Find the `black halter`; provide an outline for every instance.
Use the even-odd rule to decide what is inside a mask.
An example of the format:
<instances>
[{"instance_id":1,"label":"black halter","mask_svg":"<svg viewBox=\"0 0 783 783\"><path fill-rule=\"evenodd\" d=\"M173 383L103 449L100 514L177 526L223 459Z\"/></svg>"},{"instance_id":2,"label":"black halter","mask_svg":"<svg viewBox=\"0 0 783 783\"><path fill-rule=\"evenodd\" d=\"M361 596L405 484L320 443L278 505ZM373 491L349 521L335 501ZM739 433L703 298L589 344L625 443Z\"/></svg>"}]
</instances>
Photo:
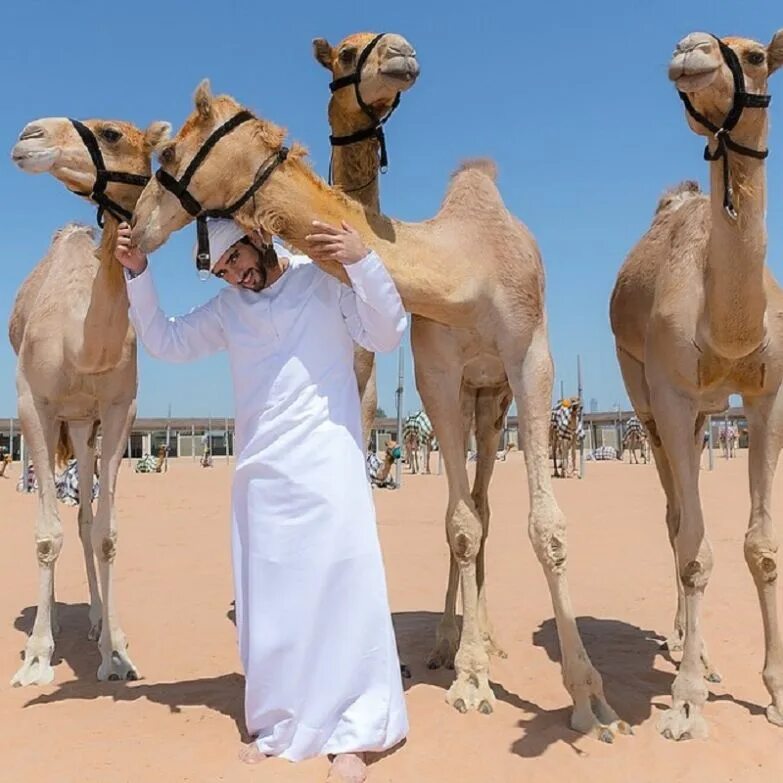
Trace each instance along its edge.
<instances>
[{"instance_id":1,"label":"black halter","mask_svg":"<svg viewBox=\"0 0 783 783\"><path fill-rule=\"evenodd\" d=\"M91 191L71 191L76 194L90 199L98 205L96 221L102 229L104 224L103 216L106 211L119 221L131 221L132 213L110 198L106 193L106 188L109 182L115 182L143 187L149 182L150 176L111 171L106 169L100 147L94 134L88 127L78 120L69 119L82 140L91 158L96 170L96 178Z\"/></svg>"},{"instance_id":2,"label":"black halter","mask_svg":"<svg viewBox=\"0 0 783 783\"><path fill-rule=\"evenodd\" d=\"M390 109L386 115L381 118L377 116L372 107L366 104L361 95L360 86L362 71L371 52L386 34L382 33L375 36L360 53L354 73L334 80L330 84L330 90L333 94L340 89L353 85L357 102L364 114L368 117L372 124L367 128L345 136L330 136L331 146L346 146L372 138L377 138L380 148L380 169L382 173L386 172L388 165L388 160L385 137L383 126L389 119L400 103L401 93L397 93ZM330 163L329 181L331 185L332 178ZM367 185L354 189L359 190Z\"/></svg>"},{"instance_id":3,"label":"black halter","mask_svg":"<svg viewBox=\"0 0 783 783\"><path fill-rule=\"evenodd\" d=\"M207 139L191 161L182 176L178 180L160 167L156 172L156 178L164 188L177 197L183 207L189 214L197 219L197 237L198 245L196 265L200 275L205 279L211 268L211 260L208 236L207 217L231 218L252 197L267 180L273 172L287 157L289 151L287 147L282 147L273 153L262 162L251 184L242 196L227 207L205 210L197 199L187 190L194 174L218 141L248 120L253 119L253 115L247 110L242 110L216 129Z\"/></svg>"},{"instance_id":4,"label":"black halter","mask_svg":"<svg viewBox=\"0 0 783 783\"><path fill-rule=\"evenodd\" d=\"M733 200L733 190L730 180L728 151L745 156L763 160L768 156L769 150L755 150L739 144L730 138L730 132L735 128L745 108L768 108L772 96L754 94L746 92L744 74L736 53L717 36L713 36L718 43L724 60L732 73L734 84L734 97L732 106L719 127L695 109L686 93L678 91L688 113L700 124L713 133L717 145L714 153L710 151L708 142L704 152L704 160L711 161L723 160L724 208L728 216L733 220L738 219Z\"/></svg>"}]
</instances>

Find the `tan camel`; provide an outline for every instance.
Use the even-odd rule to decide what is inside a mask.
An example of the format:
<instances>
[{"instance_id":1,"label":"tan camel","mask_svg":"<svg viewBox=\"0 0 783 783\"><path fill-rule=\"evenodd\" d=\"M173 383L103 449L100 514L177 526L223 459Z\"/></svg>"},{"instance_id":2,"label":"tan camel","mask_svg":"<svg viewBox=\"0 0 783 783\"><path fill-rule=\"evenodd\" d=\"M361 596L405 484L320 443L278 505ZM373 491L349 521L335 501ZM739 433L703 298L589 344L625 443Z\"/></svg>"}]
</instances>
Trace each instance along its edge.
<instances>
[{"instance_id":1,"label":"tan camel","mask_svg":"<svg viewBox=\"0 0 783 783\"><path fill-rule=\"evenodd\" d=\"M335 81L356 75L359 80L356 86L348 85L334 90L328 106L328 115L333 145L330 167L332 183L370 210L379 212L379 173L382 153L379 136L374 133L353 142L351 138L379 126L379 122L391 114L401 93L413 86L420 71L414 49L401 35L385 34L373 45L377 36L372 33L358 33L347 37L333 47L323 37L313 40L314 58L329 71ZM364 441L367 445L376 418L377 394L374 354L356 344L354 354L354 364L361 400ZM365 106L364 110L357 98L357 89ZM366 50L366 58L359 62Z\"/></svg>"},{"instance_id":2,"label":"tan camel","mask_svg":"<svg viewBox=\"0 0 783 783\"><path fill-rule=\"evenodd\" d=\"M417 380L443 452L449 486L447 534L459 572L463 604L463 629L455 658L456 680L449 689L446 700L458 709L491 712L495 699L489 684L489 661L479 609L479 552L483 545L482 519L487 519L486 508L479 514L469 488L465 459L463 378L475 389L488 388L488 395L476 392L478 432L499 432L505 407L493 390L510 382L519 406L531 505L529 532L550 588L563 656L563 680L575 703L571 726L610 741L617 729L626 730L604 698L600 674L592 667L579 635L569 597L565 572L567 557L565 519L553 496L548 468L547 442L553 371L547 338L543 296L543 270L537 246L529 232L506 211L494 181L494 165L484 160L465 164L454 175L441 210L432 220L416 224L399 222L370 211L323 183L306 164L304 148L295 145L282 163L284 130L254 117L219 138L194 173L187 191L207 209L225 209L269 171L262 187L234 213L242 227L280 236L304 253L314 218L338 225L342 219L355 226L367 244L379 252L395 280L407 309L422 317L422 324L438 323L471 329L470 352L457 362L461 345L456 335L450 345L429 342L427 327L418 332L414 350L426 349L432 363L417 370ZM179 177L214 132L243 109L231 96L213 97L206 81L196 91L196 108L174 139L159 153L167 175ZM194 219L156 177L145 189L134 213L134 242L143 252L153 252L173 232ZM324 264L325 269L343 281L348 279L340 264ZM488 447L493 465L499 436L494 436Z\"/></svg>"},{"instance_id":3,"label":"tan camel","mask_svg":"<svg viewBox=\"0 0 783 783\"><path fill-rule=\"evenodd\" d=\"M94 521L89 491L80 493L79 526L90 592L90 639L99 639L101 658L99 680L137 679L138 675L127 653L126 639L115 617L111 569L118 549L114 499L116 477L136 408L136 341L128 320L128 304L121 269L114 259L117 219L107 210L104 231L97 248L92 229L72 224L56 232L47 254L24 281L14 302L9 329L11 343L18 357L17 384L20 420L38 479L39 497L36 538L39 580L38 606L32 635L27 642L23 664L11 682L16 685L45 684L54 678L51 660L57 628L53 573L63 542L54 481L55 452L69 450L69 437L82 475L91 476L95 457L95 439L99 421L102 435L100 492ZM74 123L64 118L45 118L26 125L12 153L14 162L26 173L49 172L71 190L90 194L96 182L96 167ZM166 123L154 123L144 132L127 123L94 120L84 124L97 143L107 170L149 176L152 148L170 131ZM130 213L140 193L140 185L110 183L105 192L115 206ZM95 564L97 554L100 589Z\"/></svg>"},{"instance_id":4,"label":"tan camel","mask_svg":"<svg viewBox=\"0 0 783 783\"><path fill-rule=\"evenodd\" d=\"M676 45L668 76L687 99L687 123L696 134L707 135L710 158L727 149L729 181L724 180L724 157L710 163L711 195L705 196L681 187L675 199L665 199L650 228L629 255L619 275L612 298L611 321L626 388L637 413L646 424L667 503L666 522L674 552L678 591L678 607L671 647L683 642L683 658L672 689L673 706L663 714L659 728L666 737L680 739L706 735L707 729L702 710L708 694L702 667L706 667L709 680L717 677L706 662L700 625L702 599L712 568L712 553L705 533L698 483L704 416L726 410L730 393L742 393L750 429L750 522L745 541L745 555L759 594L765 634L764 682L773 700L767 711L768 720L783 727L783 650L776 611L777 541L770 510L772 481L783 438L783 396L779 393L783 371L783 329L778 315L783 307L783 295L766 266L765 163L758 155L767 146L768 114L760 97L766 91L768 75L783 65L783 29L767 47L749 39L731 38L722 43L708 34L692 33ZM733 130L726 120L744 81L753 106L744 108ZM717 128L730 126L716 136L705 127L705 120ZM736 82L729 66L736 59Z\"/></svg>"},{"instance_id":5,"label":"tan camel","mask_svg":"<svg viewBox=\"0 0 783 783\"><path fill-rule=\"evenodd\" d=\"M506 657L495 640L488 614L484 559L489 523L488 489L494 467L496 449L504 416L513 398L507 381L483 383L481 368L476 361L477 334L467 329L457 329L413 314L411 336L417 387L426 409L439 391L437 382L421 377L438 371L437 367L449 361L462 367L473 364L473 378L466 370L460 392L466 450L470 430L474 422L481 422L481 432L477 434L477 465L471 497L482 523L482 541L477 560L478 585L482 635L489 652ZM360 90L365 103L371 103L376 117L387 116L393 109L398 91L411 87L419 71L413 47L401 36L383 35L372 50L362 70ZM358 144L334 147L332 159L333 184L357 200L371 212L380 213L378 173L382 155L377 138L371 137ZM453 667L459 638L456 608L459 571L457 560L451 553L445 608L438 630L434 650L427 660L430 668ZM333 48L323 39L314 40L315 57L337 80L356 73L357 61L366 47L372 47L376 36L370 32L350 36ZM344 89L335 91L329 105L329 118L333 137L348 137L368 127L368 116L357 100L354 90ZM362 414L367 441L377 405L374 356L358 346L355 353L355 366L362 396ZM403 438L408 463L413 473L418 472L418 451L423 446L425 473L430 473L429 460L432 443L406 437L404 429ZM379 79L379 74L386 74L385 82ZM372 85L377 85L375 93L369 91Z\"/></svg>"}]
</instances>

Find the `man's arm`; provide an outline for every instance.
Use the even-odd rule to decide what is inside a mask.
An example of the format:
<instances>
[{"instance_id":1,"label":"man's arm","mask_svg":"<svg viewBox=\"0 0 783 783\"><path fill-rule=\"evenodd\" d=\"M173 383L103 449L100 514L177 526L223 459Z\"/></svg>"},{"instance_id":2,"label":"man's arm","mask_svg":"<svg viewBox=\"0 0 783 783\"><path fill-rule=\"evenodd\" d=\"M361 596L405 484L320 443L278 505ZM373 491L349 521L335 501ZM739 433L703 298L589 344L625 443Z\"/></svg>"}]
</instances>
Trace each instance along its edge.
<instances>
[{"instance_id":1,"label":"man's arm","mask_svg":"<svg viewBox=\"0 0 783 783\"><path fill-rule=\"evenodd\" d=\"M151 273L148 268L127 281L127 288L130 305L130 317L139 338L148 352L154 357L172 362L186 362L208 356L226 348L226 341L219 313L217 296L184 316L167 318L161 310Z\"/></svg>"},{"instance_id":2,"label":"man's arm","mask_svg":"<svg viewBox=\"0 0 783 783\"><path fill-rule=\"evenodd\" d=\"M358 262L345 266L352 288L338 283L340 290L340 308L348 330L353 340L361 346L373 352L386 352L394 350L399 344L406 328L407 320L399 294L393 281L376 253L371 251L365 258Z\"/></svg>"},{"instance_id":3,"label":"man's arm","mask_svg":"<svg viewBox=\"0 0 783 783\"><path fill-rule=\"evenodd\" d=\"M138 335L148 352L154 357L173 362L184 362L204 357L226 348L226 342L219 311L219 303L217 297L182 317L166 318L159 305L157 294L145 255L137 248L131 246L131 226L123 222L118 227L117 242L115 250L116 259L124 268L130 307L129 315Z\"/></svg>"}]
</instances>

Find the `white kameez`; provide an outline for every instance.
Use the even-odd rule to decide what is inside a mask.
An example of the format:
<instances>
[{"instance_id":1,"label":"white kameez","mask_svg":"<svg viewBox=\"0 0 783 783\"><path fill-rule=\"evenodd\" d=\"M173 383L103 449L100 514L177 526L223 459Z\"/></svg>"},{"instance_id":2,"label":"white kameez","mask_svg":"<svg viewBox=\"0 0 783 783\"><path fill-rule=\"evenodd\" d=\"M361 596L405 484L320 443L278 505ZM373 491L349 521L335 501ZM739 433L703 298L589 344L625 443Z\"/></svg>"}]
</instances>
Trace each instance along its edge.
<instances>
[{"instance_id":1,"label":"white kameez","mask_svg":"<svg viewBox=\"0 0 783 783\"><path fill-rule=\"evenodd\" d=\"M378 257L373 252L362 261L346 267L353 287L344 286L305 257L291 256L289 269L268 289L258 293L227 287L203 306L182 317L167 319L162 313L149 271L128 282L131 318L143 344L152 355L170 361L188 361L224 349L229 351L234 383L237 457L232 500L232 545L240 655L246 675L246 727L263 753L295 761L331 753L386 750L404 739L408 725L371 492L366 473L358 393L353 370L353 341L377 353L395 349L407 323L397 290Z\"/></svg>"}]
</instances>

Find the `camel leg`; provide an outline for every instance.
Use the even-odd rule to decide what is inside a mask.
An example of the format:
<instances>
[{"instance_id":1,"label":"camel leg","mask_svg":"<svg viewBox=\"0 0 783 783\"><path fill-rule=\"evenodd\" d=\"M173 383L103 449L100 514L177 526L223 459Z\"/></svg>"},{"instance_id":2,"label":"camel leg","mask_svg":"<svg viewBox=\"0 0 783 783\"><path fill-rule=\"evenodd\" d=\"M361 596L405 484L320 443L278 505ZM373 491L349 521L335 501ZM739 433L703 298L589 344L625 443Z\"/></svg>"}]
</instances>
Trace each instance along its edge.
<instances>
[{"instance_id":1,"label":"camel leg","mask_svg":"<svg viewBox=\"0 0 783 783\"><path fill-rule=\"evenodd\" d=\"M482 639L478 613L478 589L476 571L476 558L481 544L482 526L471 498L465 459L463 430L464 421L460 396L461 380L461 369L446 352L428 351L426 358L421 350L417 353L416 376L418 389L432 421L436 435L442 448L449 490L449 498L446 519L448 541L459 572L463 611L463 620L458 649L454 661L457 677L447 692L446 701L461 712L477 709L486 715L493 711L495 697L489 685L489 658Z\"/></svg>"},{"instance_id":2,"label":"camel leg","mask_svg":"<svg viewBox=\"0 0 783 783\"><path fill-rule=\"evenodd\" d=\"M669 542L672 549L675 571L675 581L677 596L677 605L672 632L661 645L661 649L673 652L682 651L685 631L685 596L677 558L675 541L680 527L681 510L668 457L658 434L656 423L652 416L648 388L644 373L643 365L624 352L618 350L617 355L627 392L637 416L644 422L650 435L650 445L654 453L656 469L666 498L666 514L665 518ZM721 682L721 676L709 660L704 641L702 641L701 659L705 678L711 682ZM704 418L699 416L694 427L696 458L700 461L701 445L701 431L699 427Z\"/></svg>"},{"instance_id":3,"label":"camel leg","mask_svg":"<svg viewBox=\"0 0 783 783\"><path fill-rule=\"evenodd\" d=\"M488 613L485 574L485 550L489 527L490 511L488 500L488 491L496 460L497 448L505 414L511 402L511 394L509 388L505 387L500 389L490 388L479 389L476 399L475 420L476 424L477 458L475 476L471 495L482 524L482 537L477 559L477 578L479 594L479 622L483 639L488 653L506 659L507 654L498 643Z\"/></svg>"},{"instance_id":4,"label":"camel leg","mask_svg":"<svg viewBox=\"0 0 783 783\"><path fill-rule=\"evenodd\" d=\"M38 485L38 503L36 533L36 551L39 569L39 581L38 602L33 629L25 648L23 663L10 682L13 686L44 685L53 682L54 672L51 663L54 646L52 603L54 594L54 567L62 547L63 533L58 513L54 477L54 457L60 424L44 402L35 400L21 377L19 383L20 391L18 407L23 432L36 474Z\"/></svg>"},{"instance_id":5,"label":"camel leg","mask_svg":"<svg viewBox=\"0 0 783 783\"><path fill-rule=\"evenodd\" d=\"M102 606L99 590L92 540L93 517L92 498L92 485L95 456L95 446L93 439L94 421L75 421L69 423L69 430L79 471L79 509L78 516L79 534L83 550L90 597L90 608L89 612L90 626L88 639L95 641L99 640L101 628Z\"/></svg>"},{"instance_id":6,"label":"camel leg","mask_svg":"<svg viewBox=\"0 0 783 783\"><path fill-rule=\"evenodd\" d=\"M127 640L116 619L114 603L112 574L117 545L117 530L115 512L115 491L117 474L127 442L127 434L135 416L136 400L118 401L101 408L100 415L102 429L101 478L96 517L92 532L92 544L97 556L103 607L102 625L99 641L101 663L98 672L98 680L138 680L138 674L127 653Z\"/></svg>"},{"instance_id":7,"label":"camel leg","mask_svg":"<svg viewBox=\"0 0 783 783\"><path fill-rule=\"evenodd\" d=\"M777 554L779 545L776 527L771 514L771 505L774 476L783 440L783 393L759 400L744 399L750 435L749 464L751 500L751 515L744 546L745 558L758 592L765 638L765 659L762 678L773 700L766 710L768 721L783 728L783 647L777 607Z\"/></svg>"},{"instance_id":8,"label":"camel leg","mask_svg":"<svg viewBox=\"0 0 783 783\"><path fill-rule=\"evenodd\" d=\"M567 549L565 519L553 495L547 459L550 406L554 373L547 341L545 324L541 324L536 330L522 359L518 358L518 340L511 340L504 358L507 374L516 398L520 422L520 434L526 462L530 501L529 534L535 552L543 568L552 600L563 663L562 667L563 681L574 703L571 725L576 731L592 735L603 741L612 742L616 732L629 733L629 727L621 721L605 699L601 675L593 666L583 645L576 623L566 578Z\"/></svg>"},{"instance_id":9,"label":"camel leg","mask_svg":"<svg viewBox=\"0 0 783 783\"><path fill-rule=\"evenodd\" d=\"M650 383L651 410L664 451L668 457L675 492L680 501L680 519L674 541L676 561L684 593L685 619L682 660L672 688L672 707L664 712L658 723L658 729L666 738L679 740L707 736L708 730L702 712L708 694L703 677L701 619L701 604L712 568L712 553L705 531L698 486L699 454L694 435L698 431L699 411L696 403L673 390L665 375L658 384Z\"/></svg>"},{"instance_id":10,"label":"camel leg","mask_svg":"<svg viewBox=\"0 0 783 783\"><path fill-rule=\"evenodd\" d=\"M377 407L377 392L375 355L355 343L354 348L354 371L356 376L360 400L362 424L364 443L364 450L368 446L376 417Z\"/></svg>"},{"instance_id":11,"label":"camel leg","mask_svg":"<svg viewBox=\"0 0 783 783\"><path fill-rule=\"evenodd\" d=\"M459 645L460 633L457 621L456 609L459 580L459 565L450 546L449 552L450 556L449 571L444 609L436 634L435 645L427 660L427 668L434 669L442 667L453 669L455 656ZM477 390L463 385L460 390L460 408L462 412L463 441L462 446L462 464L465 464L465 456L468 450L471 429L473 421ZM449 515L446 519L446 540L449 541Z\"/></svg>"}]
</instances>

